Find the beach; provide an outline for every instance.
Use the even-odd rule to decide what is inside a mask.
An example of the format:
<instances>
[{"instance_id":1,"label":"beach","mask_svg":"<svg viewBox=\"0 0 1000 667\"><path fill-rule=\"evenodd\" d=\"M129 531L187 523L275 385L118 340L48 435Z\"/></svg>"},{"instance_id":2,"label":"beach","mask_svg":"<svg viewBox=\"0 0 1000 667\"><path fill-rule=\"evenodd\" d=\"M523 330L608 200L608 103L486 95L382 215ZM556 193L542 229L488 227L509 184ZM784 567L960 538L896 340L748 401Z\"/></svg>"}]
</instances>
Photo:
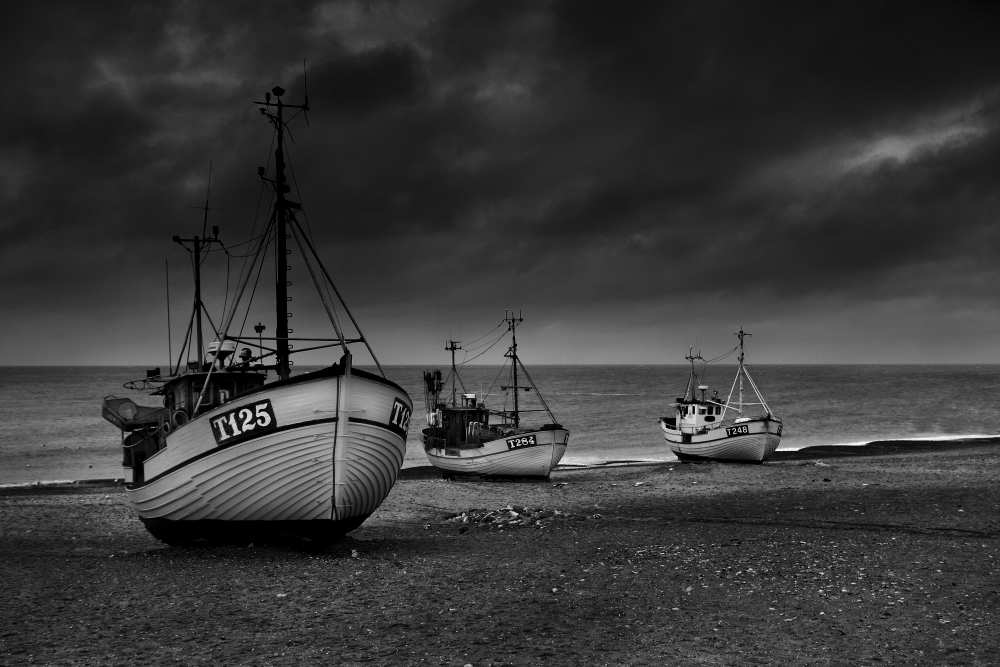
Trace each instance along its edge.
<instances>
[{"instance_id":1,"label":"beach","mask_svg":"<svg viewBox=\"0 0 1000 667\"><path fill-rule=\"evenodd\" d=\"M874 663L990 664L1000 655L998 559L1000 555L1000 446L990 441L946 443L880 443L866 447L809 449L783 453L764 465L658 463L556 470L548 482L451 482L424 468L407 469L377 512L340 543L322 550L262 545L181 548L164 546L148 535L130 509L121 486L105 482L5 488L0 493L0 566L6 602L0 615L0 662L7 664L211 663L274 664L653 664Z\"/></svg>"}]
</instances>

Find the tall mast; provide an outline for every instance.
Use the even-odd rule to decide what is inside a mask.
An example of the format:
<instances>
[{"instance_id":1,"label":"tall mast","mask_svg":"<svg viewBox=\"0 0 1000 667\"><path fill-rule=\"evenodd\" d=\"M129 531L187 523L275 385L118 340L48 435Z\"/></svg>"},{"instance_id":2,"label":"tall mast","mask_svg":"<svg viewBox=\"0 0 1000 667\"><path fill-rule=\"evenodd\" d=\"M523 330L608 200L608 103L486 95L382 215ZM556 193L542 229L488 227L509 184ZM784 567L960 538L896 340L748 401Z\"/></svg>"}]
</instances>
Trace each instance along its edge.
<instances>
[{"instance_id":1,"label":"tall mast","mask_svg":"<svg viewBox=\"0 0 1000 667\"><path fill-rule=\"evenodd\" d=\"M752 335L743 331L742 327L736 334L739 340L738 372L739 384L739 399L740 411L742 414L743 400L743 386L744 364L744 337Z\"/></svg>"},{"instance_id":2,"label":"tall mast","mask_svg":"<svg viewBox=\"0 0 1000 667\"><path fill-rule=\"evenodd\" d=\"M684 357L690 362L691 370L685 393L685 400L695 400L695 390L697 378L695 368L695 361L703 358L700 353L695 355L693 351L693 347L689 347L689 353Z\"/></svg>"},{"instance_id":3,"label":"tall mast","mask_svg":"<svg viewBox=\"0 0 1000 667\"><path fill-rule=\"evenodd\" d=\"M451 386L451 405L456 407L456 387L457 371L455 359L455 352L460 349L462 349L459 343L461 341L449 340L446 345L445 350L451 352Z\"/></svg>"},{"instance_id":4,"label":"tall mast","mask_svg":"<svg viewBox=\"0 0 1000 667\"><path fill-rule=\"evenodd\" d=\"M514 405L513 418L515 427L519 426L519 412L518 377L517 372L518 364L516 334L516 325L523 321L523 316L514 317L513 311L505 311L505 319L512 334L512 343L507 356L511 357L512 369L512 384Z\"/></svg>"},{"instance_id":5,"label":"tall mast","mask_svg":"<svg viewBox=\"0 0 1000 667\"><path fill-rule=\"evenodd\" d=\"M286 194L290 191L285 174L284 141L285 128L283 114L285 107L308 111L308 103L300 105L283 104L281 97L286 91L279 86L275 86L270 93L265 93L265 100L254 102L261 105L261 113L269 119L277 131L275 158L275 179L264 179L262 167L258 171L262 178L272 184L276 197L274 208L276 274L275 278L276 340L276 360L275 369L280 379L286 379L290 376L289 347L287 276L287 228L288 212L293 209L300 209L301 205L297 202L287 199ZM270 108L276 110L272 114Z\"/></svg>"},{"instance_id":6,"label":"tall mast","mask_svg":"<svg viewBox=\"0 0 1000 667\"><path fill-rule=\"evenodd\" d=\"M275 154L276 228L276 337L277 354L276 361L276 370L280 379L286 379L290 376L288 330L287 287L287 202L284 195L290 190L286 182L283 146L284 131L283 116L283 105L281 99L282 90L278 86L273 90L277 101L277 116L275 124L278 129Z\"/></svg>"}]
</instances>

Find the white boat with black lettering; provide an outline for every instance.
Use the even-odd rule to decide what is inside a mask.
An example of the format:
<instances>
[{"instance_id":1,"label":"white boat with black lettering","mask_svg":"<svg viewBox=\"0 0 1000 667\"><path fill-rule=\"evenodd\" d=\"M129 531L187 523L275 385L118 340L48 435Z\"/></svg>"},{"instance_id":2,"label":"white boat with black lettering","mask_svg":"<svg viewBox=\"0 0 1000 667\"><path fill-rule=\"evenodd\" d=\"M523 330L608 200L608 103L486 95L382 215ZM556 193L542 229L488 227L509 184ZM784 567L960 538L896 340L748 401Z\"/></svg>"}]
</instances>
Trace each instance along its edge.
<instances>
[{"instance_id":1,"label":"white boat with black lettering","mask_svg":"<svg viewBox=\"0 0 1000 667\"><path fill-rule=\"evenodd\" d=\"M127 398L107 397L103 403L103 416L121 429L127 496L150 533L169 543L210 540L289 538L327 541L359 526L379 505L393 486L403 461L412 400L398 384L386 378L371 349L332 282L300 217L306 216L300 204L290 199L284 150L287 111L308 111L308 97L303 105L284 104L280 87L256 103L275 131L274 177L261 167L258 171L263 187L274 191L274 206L261 234L255 237L238 285L217 328L202 299L201 266L211 250L226 249L216 228L207 236L207 208L201 236L173 239L190 253L194 274L194 307L177 361L166 374L151 369L145 379L125 384L163 398L160 406L142 406ZM313 280L334 334L320 337L295 337L289 327L287 255L298 250L298 263ZM258 323L251 334L243 331L254 294L266 291L256 283L269 256L275 260L274 308L275 336L264 337L265 325ZM331 348L340 350L339 361L319 370L292 375L292 344L303 346L293 352ZM354 367L352 344L364 344L374 363L374 372ZM204 348L201 316L205 315L216 339Z\"/></svg>"},{"instance_id":2,"label":"white boat with black lettering","mask_svg":"<svg viewBox=\"0 0 1000 667\"><path fill-rule=\"evenodd\" d=\"M738 368L728 395L723 401L716 391L708 397L709 386L699 383L695 367L695 360L705 360L691 352L685 358L690 361L691 370L684 396L678 399L674 405L674 416L660 418L660 427L672 452L682 461L707 460L760 463L772 455L779 445L782 431L782 422L771 410L744 363L744 337L749 335L741 329L737 334L740 343L730 353L738 350ZM744 402L744 378L758 399L754 402ZM744 408L755 406L758 414L750 415Z\"/></svg>"},{"instance_id":3,"label":"white boat with black lettering","mask_svg":"<svg viewBox=\"0 0 1000 667\"><path fill-rule=\"evenodd\" d=\"M494 410L487 407L485 399L465 391L458 397L455 382L461 382L455 362L456 341L450 341L447 349L452 351L451 402L441 401L440 395L446 383L439 371L424 373L428 425L422 433L425 452L429 461L447 477L547 478L563 456L567 447L570 432L558 423L517 355L516 325L524 319L511 313L505 314L506 332L511 333L511 344L505 355L511 362L506 368L508 383L500 387L512 400L511 409ZM522 412L544 412L551 421L538 425L528 425L522 422ZM540 407L537 411L521 408L519 397L521 391L532 391Z\"/></svg>"}]
</instances>

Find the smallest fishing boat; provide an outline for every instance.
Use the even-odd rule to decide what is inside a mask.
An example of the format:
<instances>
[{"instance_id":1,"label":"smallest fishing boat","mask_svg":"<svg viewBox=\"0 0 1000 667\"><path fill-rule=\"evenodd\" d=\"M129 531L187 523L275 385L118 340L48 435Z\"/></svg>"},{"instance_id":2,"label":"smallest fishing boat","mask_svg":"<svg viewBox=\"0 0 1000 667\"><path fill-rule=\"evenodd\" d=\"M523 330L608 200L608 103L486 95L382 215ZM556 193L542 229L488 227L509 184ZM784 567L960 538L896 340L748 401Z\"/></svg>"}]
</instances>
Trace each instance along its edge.
<instances>
[{"instance_id":1,"label":"smallest fishing boat","mask_svg":"<svg viewBox=\"0 0 1000 667\"><path fill-rule=\"evenodd\" d=\"M704 359L690 351L685 358L691 363L691 370L684 396L676 399L674 416L662 417L659 421L665 439L672 452L682 461L713 460L717 461L761 463L773 454L779 445L783 426L781 419L774 415L744 363L744 337L752 335L741 330L736 333L738 340L738 367L728 395L723 401L716 390L708 397L709 386L699 383L694 361ZM744 402L744 378L748 383L758 401ZM744 409L753 406L760 408L756 414L750 415Z\"/></svg>"},{"instance_id":2,"label":"smallest fishing boat","mask_svg":"<svg viewBox=\"0 0 1000 667\"><path fill-rule=\"evenodd\" d=\"M504 478L548 478L552 469L559 463L567 448L569 433L555 418L517 355L516 325L524 319L505 312L507 330L511 335L511 344L504 356L511 361L501 371L507 370L509 383L500 387L512 397L512 409L492 410L474 393L466 393L455 363L456 341L450 341L446 349L452 352L452 368L448 379L443 379L439 370L424 372L428 425L422 432L425 453L430 463L440 470L445 477ZM519 393L523 391L533 391L550 421L539 425L529 425L522 422L522 412L531 412L520 407ZM440 394L449 379L452 387L450 402L441 401ZM456 380L464 388L459 397L456 390Z\"/></svg>"}]
</instances>

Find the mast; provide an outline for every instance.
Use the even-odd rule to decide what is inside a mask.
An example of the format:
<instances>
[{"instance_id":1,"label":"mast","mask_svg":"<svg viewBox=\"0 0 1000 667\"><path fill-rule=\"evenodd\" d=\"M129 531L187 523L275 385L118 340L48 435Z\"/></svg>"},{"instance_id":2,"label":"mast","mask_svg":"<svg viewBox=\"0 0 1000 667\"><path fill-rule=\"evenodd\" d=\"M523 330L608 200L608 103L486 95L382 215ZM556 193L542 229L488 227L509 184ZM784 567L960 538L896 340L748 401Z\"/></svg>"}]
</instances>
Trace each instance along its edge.
<instances>
[{"instance_id":1,"label":"mast","mask_svg":"<svg viewBox=\"0 0 1000 667\"><path fill-rule=\"evenodd\" d=\"M274 187L276 194L275 214L276 222L276 247L275 251L276 263L276 344L277 348L276 371L282 381L290 376L288 331L287 286L287 202L284 194L289 191L285 176L285 167L283 145L284 132L283 109L281 95L284 91L279 87L275 87L273 91L276 97L277 112L274 125L278 129L275 156L275 182Z\"/></svg>"},{"instance_id":2,"label":"mast","mask_svg":"<svg viewBox=\"0 0 1000 667\"><path fill-rule=\"evenodd\" d=\"M451 406L457 406L456 397L456 385L457 371L455 359L455 354L456 350L462 349L459 343L461 341L449 340L446 345L445 350L451 352Z\"/></svg>"},{"instance_id":3,"label":"mast","mask_svg":"<svg viewBox=\"0 0 1000 667\"><path fill-rule=\"evenodd\" d=\"M286 380L290 375L290 354L288 321L289 317L287 305L288 299L287 232L289 211L302 208L300 204L287 198L286 194L290 191L285 173L284 142L285 125L284 116L284 108L290 108L308 111L308 102L301 105L284 104L280 98L286 91L279 86L275 86L271 92L265 93L265 100L254 102L261 105L260 112L270 120L277 132L275 156L275 178L265 179L263 167L258 169L258 173L262 179L271 183L276 196L273 215L275 230L275 250L276 272L275 276L276 348L276 359L275 368L280 380ZM276 111L270 112L271 107Z\"/></svg>"},{"instance_id":4,"label":"mast","mask_svg":"<svg viewBox=\"0 0 1000 667\"><path fill-rule=\"evenodd\" d=\"M512 361L512 384L514 405L513 416L514 426L519 427L519 396L518 377L517 372L519 361L517 356L516 325L523 321L523 316L514 317L513 311L505 311L505 320L508 325L508 329L512 334L512 344L506 356L510 357Z\"/></svg>"},{"instance_id":5,"label":"mast","mask_svg":"<svg viewBox=\"0 0 1000 667\"><path fill-rule=\"evenodd\" d=\"M744 367L744 337L752 335L743 331L742 327L736 334L739 340L738 372L737 373L739 381L739 398L740 412L742 415L743 401L743 376L745 372Z\"/></svg>"},{"instance_id":6,"label":"mast","mask_svg":"<svg viewBox=\"0 0 1000 667\"><path fill-rule=\"evenodd\" d=\"M202 255L212 243L219 243L217 227L213 227L213 237L203 238L197 235L187 238L175 235L172 240L182 246L192 254L194 272L194 300L193 305L195 320L197 348L198 369L201 370L205 351L203 339L202 312L204 306L201 294L201 271ZM189 249L187 244L192 244ZM207 217L207 205L205 214Z\"/></svg>"},{"instance_id":7,"label":"mast","mask_svg":"<svg viewBox=\"0 0 1000 667\"><path fill-rule=\"evenodd\" d=\"M685 399L691 401L695 399L695 390L697 379L695 368L695 361L703 358L700 352L698 354L694 354L693 347L689 347L689 353L684 358L689 361L691 366L691 370L685 394Z\"/></svg>"}]
</instances>

